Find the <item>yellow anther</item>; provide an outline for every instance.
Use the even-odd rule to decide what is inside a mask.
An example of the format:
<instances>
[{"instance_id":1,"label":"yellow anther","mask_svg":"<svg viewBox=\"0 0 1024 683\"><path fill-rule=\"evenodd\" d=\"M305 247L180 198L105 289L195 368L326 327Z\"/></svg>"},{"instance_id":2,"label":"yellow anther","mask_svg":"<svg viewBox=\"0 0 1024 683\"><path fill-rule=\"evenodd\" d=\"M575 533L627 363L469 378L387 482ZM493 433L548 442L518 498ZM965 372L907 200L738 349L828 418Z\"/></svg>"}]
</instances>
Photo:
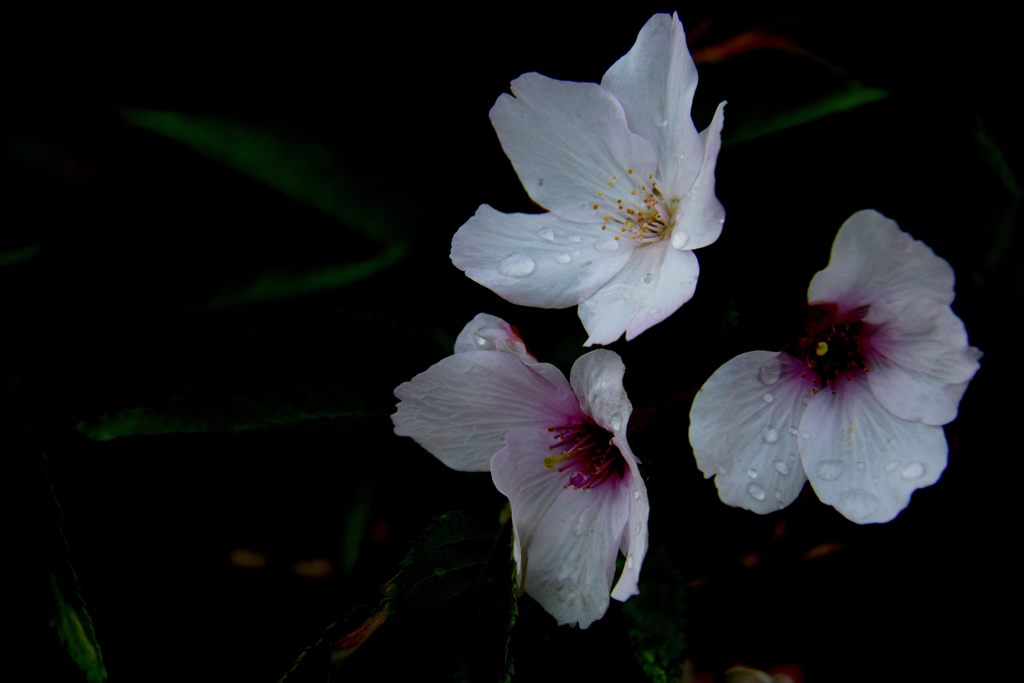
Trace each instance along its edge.
<instances>
[{"instance_id":1,"label":"yellow anther","mask_svg":"<svg viewBox=\"0 0 1024 683\"><path fill-rule=\"evenodd\" d=\"M823 356L827 353L829 348L827 343L824 341L819 341L816 347L815 352L818 357Z\"/></svg>"}]
</instances>

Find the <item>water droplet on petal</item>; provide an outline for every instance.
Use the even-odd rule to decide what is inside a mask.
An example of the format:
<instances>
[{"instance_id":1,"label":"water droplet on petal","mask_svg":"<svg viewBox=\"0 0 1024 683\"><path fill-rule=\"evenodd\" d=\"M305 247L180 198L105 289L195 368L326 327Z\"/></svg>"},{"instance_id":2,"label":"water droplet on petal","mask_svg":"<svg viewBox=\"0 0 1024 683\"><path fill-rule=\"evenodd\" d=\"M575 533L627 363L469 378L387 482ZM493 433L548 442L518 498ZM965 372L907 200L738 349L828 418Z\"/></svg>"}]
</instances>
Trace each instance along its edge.
<instances>
[{"instance_id":1,"label":"water droplet on petal","mask_svg":"<svg viewBox=\"0 0 1024 683\"><path fill-rule=\"evenodd\" d=\"M555 257L556 261L561 264L567 264L571 262L572 256L568 253L562 253Z\"/></svg>"},{"instance_id":2,"label":"water droplet on petal","mask_svg":"<svg viewBox=\"0 0 1024 683\"><path fill-rule=\"evenodd\" d=\"M644 284L650 284L655 279L655 275L651 272L647 272L642 276L642 280Z\"/></svg>"},{"instance_id":3,"label":"water droplet on petal","mask_svg":"<svg viewBox=\"0 0 1024 683\"><path fill-rule=\"evenodd\" d=\"M762 431L762 437L765 442L771 444L777 442L779 437L777 430L773 428L769 427L765 427Z\"/></svg>"},{"instance_id":4,"label":"water droplet on petal","mask_svg":"<svg viewBox=\"0 0 1024 683\"><path fill-rule=\"evenodd\" d=\"M536 265L534 261L531 257L524 254L513 254L504 259L499 265L498 270L502 275L513 277L524 277L529 275L534 272Z\"/></svg>"},{"instance_id":5,"label":"water droplet on petal","mask_svg":"<svg viewBox=\"0 0 1024 683\"><path fill-rule=\"evenodd\" d=\"M818 473L822 480L831 481L837 479L842 475L844 468L844 463L840 460L833 459L823 461L818 464Z\"/></svg>"},{"instance_id":6,"label":"water droplet on petal","mask_svg":"<svg viewBox=\"0 0 1024 683\"><path fill-rule=\"evenodd\" d=\"M766 493L762 487L755 483L750 483L747 488L747 491L750 496L756 500L761 501L766 497Z\"/></svg>"},{"instance_id":7,"label":"water droplet on petal","mask_svg":"<svg viewBox=\"0 0 1024 683\"><path fill-rule=\"evenodd\" d=\"M634 533L637 534L641 534L643 530L643 526L641 523L637 522L634 526Z\"/></svg>"},{"instance_id":8,"label":"water droplet on petal","mask_svg":"<svg viewBox=\"0 0 1024 683\"><path fill-rule=\"evenodd\" d=\"M747 470L747 476L751 479L757 479L758 475L758 471L753 468L751 468Z\"/></svg>"},{"instance_id":9,"label":"water droplet on petal","mask_svg":"<svg viewBox=\"0 0 1024 683\"><path fill-rule=\"evenodd\" d=\"M611 252L617 250L619 246L619 242L614 239L605 239L597 242L594 248L600 252Z\"/></svg>"},{"instance_id":10,"label":"water droplet on petal","mask_svg":"<svg viewBox=\"0 0 1024 683\"><path fill-rule=\"evenodd\" d=\"M609 421L609 425L613 431L619 431L622 427L622 414L616 413L610 417Z\"/></svg>"},{"instance_id":11,"label":"water droplet on petal","mask_svg":"<svg viewBox=\"0 0 1024 683\"><path fill-rule=\"evenodd\" d=\"M481 347L485 347L488 343L487 339L479 335L474 335L474 340L477 346Z\"/></svg>"},{"instance_id":12,"label":"water droplet on petal","mask_svg":"<svg viewBox=\"0 0 1024 683\"><path fill-rule=\"evenodd\" d=\"M633 500L635 501L639 501L641 497L641 494L639 490L634 490L632 494Z\"/></svg>"},{"instance_id":13,"label":"water droplet on petal","mask_svg":"<svg viewBox=\"0 0 1024 683\"><path fill-rule=\"evenodd\" d=\"M773 358L760 367L758 372L758 376L761 382L765 384L774 384L780 378L781 372L781 364L777 358Z\"/></svg>"},{"instance_id":14,"label":"water droplet on petal","mask_svg":"<svg viewBox=\"0 0 1024 683\"><path fill-rule=\"evenodd\" d=\"M891 473L895 471L898 467L898 461L892 460L885 465L885 470L887 473Z\"/></svg>"},{"instance_id":15,"label":"water droplet on petal","mask_svg":"<svg viewBox=\"0 0 1024 683\"><path fill-rule=\"evenodd\" d=\"M915 462L907 465L900 471L900 477L905 480L912 480L917 479L923 476L925 472L923 464Z\"/></svg>"},{"instance_id":16,"label":"water droplet on petal","mask_svg":"<svg viewBox=\"0 0 1024 683\"><path fill-rule=\"evenodd\" d=\"M843 494L836 503L836 508L851 520L859 523L870 519L878 509L880 505L879 499L874 495L862 489L857 489Z\"/></svg>"},{"instance_id":17,"label":"water droplet on petal","mask_svg":"<svg viewBox=\"0 0 1024 683\"><path fill-rule=\"evenodd\" d=\"M773 464L777 472L782 475L787 475L790 473L790 469L787 463L781 460L776 460Z\"/></svg>"},{"instance_id":18,"label":"water droplet on petal","mask_svg":"<svg viewBox=\"0 0 1024 683\"><path fill-rule=\"evenodd\" d=\"M688 233L677 229L672 231L671 242L673 247L680 250L684 249L688 242L690 237Z\"/></svg>"},{"instance_id":19,"label":"water droplet on petal","mask_svg":"<svg viewBox=\"0 0 1024 683\"><path fill-rule=\"evenodd\" d=\"M667 119L662 119L658 121L656 125L661 128L666 128L669 124L669 123Z\"/></svg>"},{"instance_id":20,"label":"water droplet on petal","mask_svg":"<svg viewBox=\"0 0 1024 683\"><path fill-rule=\"evenodd\" d=\"M555 237L554 232L551 228L542 228L539 232L539 236L546 241L553 241Z\"/></svg>"},{"instance_id":21,"label":"water droplet on petal","mask_svg":"<svg viewBox=\"0 0 1024 683\"><path fill-rule=\"evenodd\" d=\"M793 426L790 426L787 431L790 435L795 437L799 436L799 431L797 427Z\"/></svg>"},{"instance_id":22,"label":"water droplet on petal","mask_svg":"<svg viewBox=\"0 0 1024 683\"><path fill-rule=\"evenodd\" d=\"M774 399L773 395L771 393L767 393L763 396L763 400L767 403L771 403Z\"/></svg>"},{"instance_id":23,"label":"water droplet on petal","mask_svg":"<svg viewBox=\"0 0 1024 683\"><path fill-rule=\"evenodd\" d=\"M626 561L626 568L631 569L633 569L634 565L634 559L632 554L631 554L627 556Z\"/></svg>"}]
</instances>

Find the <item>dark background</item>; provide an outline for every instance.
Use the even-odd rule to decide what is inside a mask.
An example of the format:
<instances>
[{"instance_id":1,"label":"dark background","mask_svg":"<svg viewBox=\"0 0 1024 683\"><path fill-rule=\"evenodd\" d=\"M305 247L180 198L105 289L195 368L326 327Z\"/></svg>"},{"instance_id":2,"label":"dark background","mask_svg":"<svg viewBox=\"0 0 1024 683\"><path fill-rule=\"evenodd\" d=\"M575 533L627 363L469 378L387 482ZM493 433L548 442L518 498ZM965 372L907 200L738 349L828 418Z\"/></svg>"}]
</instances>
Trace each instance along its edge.
<instances>
[{"instance_id":1,"label":"dark background","mask_svg":"<svg viewBox=\"0 0 1024 683\"><path fill-rule=\"evenodd\" d=\"M568 370L586 336L574 312L515 308L463 276L448 260L451 234L484 202L506 212L532 209L487 120L487 111L511 79L528 70L567 80L594 81L630 47L653 8L457 12L422 6L412 12L384 7L352 15L67 17L15 22L6 48L0 277L3 482L10 510L6 562L15 572L4 620L23 637L14 642L34 681L77 677L53 630L48 572L64 573L64 537L112 680L277 680L329 623L378 600L408 547L436 515L460 507L497 516L503 503L485 475L455 474L391 429L392 389L446 355L460 327L481 310L515 323L536 355ZM788 671L805 681L918 680L955 673L979 680L1012 661L992 615L1015 611L1016 452L1005 428L1018 401L1003 395L1017 375L1015 323L1022 295L1019 221L1021 150L1017 37L1007 19L974 2L953 15L909 16L862 2L826 11L801 2L753 11L727 4L689 3L680 9L701 73L693 119L703 129L720 99L729 101L717 179L727 218L722 238L697 254L703 270L694 301L632 342L611 345L627 363L626 386L635 409L629 438L643 465L652 503L650 576L669 565L683 577L685 652L694 669L712 676L737 663ZM949 261L958 275L955 309L985 357L955 422L945 427L951 453L945 475L888 525L858 527L817 501L809 486L790 508L765 517L725 507L694 465L685 432L692 394L720 364L746 350L783 348L800 330L808 279L825 265L834 233L851 212L877 208ZM312 150L326 188L334 180L369 219L357 226L125 118L137 109L173 111L254 131ZM524 596L511 650L519 680L598 675L643 680L620 604L586 633L561 628ZM853 83L887 91L886 100L742 142L737 134ZM416 636L416 627L444 633L449 613L390 635L351 676L405 665L432 679L431 650L445 641ZM393 264L342 286L288 284L394 247L403 245ZM801 48L744 50L712 62L710 49L755 28ZM97 430L135 409L134 435L104 441ZM270 273L277 285L247 290Z\"/></svg>"}]
</instances>

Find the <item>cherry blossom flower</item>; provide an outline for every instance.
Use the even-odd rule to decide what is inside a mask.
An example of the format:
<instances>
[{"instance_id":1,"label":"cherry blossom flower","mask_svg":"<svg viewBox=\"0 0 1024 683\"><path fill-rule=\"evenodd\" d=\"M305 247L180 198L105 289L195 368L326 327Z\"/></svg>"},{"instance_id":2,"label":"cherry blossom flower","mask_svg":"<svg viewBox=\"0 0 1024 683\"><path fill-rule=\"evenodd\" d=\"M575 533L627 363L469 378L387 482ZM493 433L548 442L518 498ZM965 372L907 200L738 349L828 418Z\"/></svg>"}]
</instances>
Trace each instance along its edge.
<instances>
[{"instance_id":1,"label":"cherry blossom flower","mask_svg":"<svg viewBox=\"0 0 1024 683\"><path fill-rule=\"evenodd\" d=\"M559 81L532 72L512 81L510 94L501 95L489 114L502 146L531 199L548 211L540 214L504 214L484 204L454 236L451 255L454 264L474 280L516 304L548 308L579 306L578 313L589 335L586 345L612 343L624 333L629 340L670 315L694 295L699 269L693 250L711 244L720 236L725 212L715 195L715 170L723 121L723 102L718 108L709 127L699 135L689 115L698 77L678 17L659 14L647 21L631 50L607 70L600 84Z\"/></svg>"},{"instance_id":2,"label":"cherry blossom flower","mask_svg":"<svg viewBox=\"0 0 1024 683\"><path fill-rule=\"evenodd\" d=\"M637 582L647 545L648 498L635 458L625 437L632 408L622 385L624 366L618 355L608 350L591 351L575 361L568 381L556 367L534 360L513 328L498 318L481 313L465 327L456 342L454 353L394 390L400 401L393 417L396 435L410 436L447 466L462 471L490 471L495 485L510 501L516 559L521 586L561 623L586 627L605 613L611 596L622 602L638 592ZM624 568L612 589L618 550L626 556Z\"/></svg>"},{"instance_id":3,"label":"cherry blossom flower","mask_svg":"<svg viewBox=\"0 0 1024 683\"><path fill-rule=\"evenodd\" d=\"M954 274L948 263L881 214L868 210L853 214L837 233L828 267L814 275L809 287L809 322L806 334L782 352L754 351L738 355L717 370L698 393L691 408L689 436L698 465L707 477L714 476L723 502L764 514L792 503L808 479L819 498L856 523L888 522L906 507L914 490L936 483L947 462L947 446L942 427L956 417L960 399L979 366L980 351L968 345L965 327L949 307L954 297Z\"/></svg>"}]
</instances>

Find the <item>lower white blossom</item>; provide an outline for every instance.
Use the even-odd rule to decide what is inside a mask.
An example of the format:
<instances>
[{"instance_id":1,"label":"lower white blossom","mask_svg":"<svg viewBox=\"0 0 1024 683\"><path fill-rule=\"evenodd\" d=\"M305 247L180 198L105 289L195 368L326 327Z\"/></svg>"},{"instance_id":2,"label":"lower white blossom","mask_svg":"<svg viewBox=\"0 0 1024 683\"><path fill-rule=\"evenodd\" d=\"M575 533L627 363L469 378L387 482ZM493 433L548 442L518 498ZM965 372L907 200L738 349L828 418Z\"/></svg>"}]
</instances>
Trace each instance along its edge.
<instances>
[{"instance_id":1,"label":"lower white blossom","mask_svg":"<svg viewBox=\"0 0 1024 683\"><path fill-rule=\"evenodd\" d=\"M490 471L495 485L510 501L520 585L562 624L577 624L584 629L606 612L610 596L622 601L637 593L637 581L647 546L648 498L635 458L625 437L632 408L622 384L624 365L617 354L603 349L580 356L572 368L569 382L555 366L535 361L512 326L495 317L480 313L462 330L453 354L394 390L400 401L393 417L396 434L411 437L450 468L465 471ZM625 567L612 588L618 551L625 555Z\"/></svg>"},{"instance_id":2,"label":"lower white blossom","mask_svg":"<svg viewBox=\"0 0 1024 683\"><path fill-rule=\"evenodd\" d=\"M948 263L879 213L868 210L853 214L837 233L829 265L813 277L809 289L809 322L806 334L782 352L754 351L737 356L718 369L700 390L691 407L689 436L698 465L708 478L713 475L722 501L763 514L786 506L794 500L808 479L819 498L856 523L889 522L906 506L914 490L936 483L947 462L947 446L942 426L954 419L965 388L979 367L980 351L968 344L965 327L952 310L954 275Z\"/></svg>"}]
</instances>

